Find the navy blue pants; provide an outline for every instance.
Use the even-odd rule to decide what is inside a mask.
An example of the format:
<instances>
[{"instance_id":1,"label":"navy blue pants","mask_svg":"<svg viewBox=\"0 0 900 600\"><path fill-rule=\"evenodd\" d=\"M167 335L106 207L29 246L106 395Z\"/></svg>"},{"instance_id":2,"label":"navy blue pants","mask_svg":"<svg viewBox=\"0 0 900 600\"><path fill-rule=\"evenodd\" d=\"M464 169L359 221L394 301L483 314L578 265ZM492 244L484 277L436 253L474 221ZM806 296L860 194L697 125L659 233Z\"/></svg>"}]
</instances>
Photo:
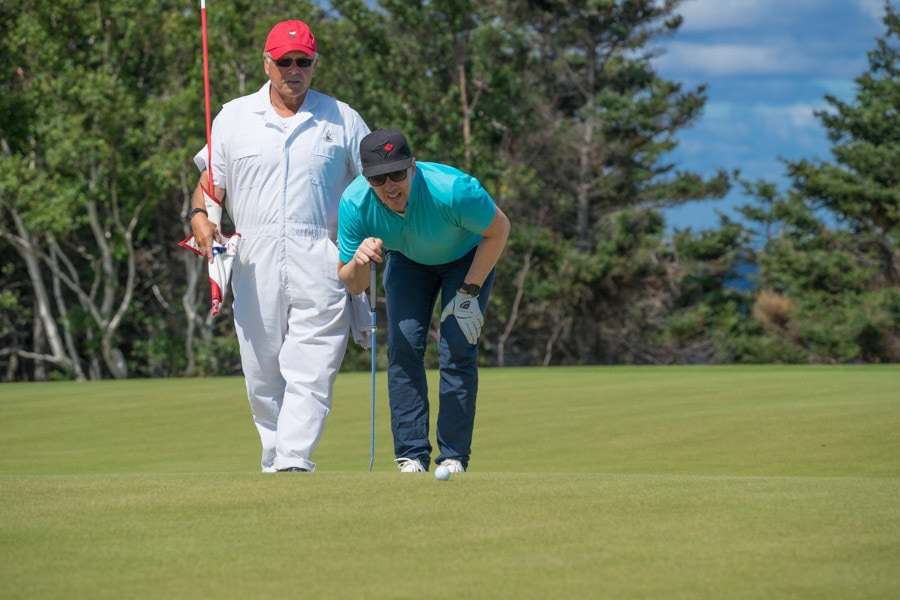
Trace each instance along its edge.
<instances>
[{"instance_id":1,"label":"navy blue pants","mask_svg":"<svg viewBox=\"0 0 900 600\"><path fill-rule=\"evenodd\" d=\"M429 401L424 358L436 300L440 291L442 309L453 300L467 273L475 253L474 249L459 260L442 265L424 265L413 261L397 251L387 251L383 279L387 309L388 331L388 384L395 457L417 459L428 469L432 447L429 441ZM438 463L449 458L459 460L466 468L470 458L478 383L478 345L470 345L451 315L441 324L438 344L440 364L439 408L437 422ZM493 270L482 286L478 300L483 314L489 298L494 276Z\"/></svg>"}]
</instances>

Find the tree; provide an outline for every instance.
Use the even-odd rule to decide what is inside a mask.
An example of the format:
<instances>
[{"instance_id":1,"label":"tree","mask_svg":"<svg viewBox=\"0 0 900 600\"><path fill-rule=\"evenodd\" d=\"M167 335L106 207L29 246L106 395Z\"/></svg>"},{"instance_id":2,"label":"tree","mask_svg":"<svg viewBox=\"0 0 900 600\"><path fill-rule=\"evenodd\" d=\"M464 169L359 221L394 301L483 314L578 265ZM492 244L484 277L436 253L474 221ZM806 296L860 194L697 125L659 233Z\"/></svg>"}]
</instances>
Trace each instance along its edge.
<instances>
[{"instance_id":1,"label":"tree","mask_svg":"<svg viewBox=\"0 0 900 600\"><path fill-rule=\"evenodd\" d=\"M764 226L767 234L758 257L760 290L754 312L769 336L779 341L779 355L762 355L762 359L821 362L897 362L900 358L900 147L898 108L900 101L900 17L888 3L884 20L887 32L868 55L870 69L855 79L857 91L853 103L845 103L832 96L824 97L832 108L816 113L828 132L834 161L810 160L785 161L792 186L784 196L774 192L770 183L744 183L748 192L761 200L761 205L745 207L744 215Z\"/></svg>"},{"instance_id":2,"label":"tree","mask_svg":"<svg viewBox=\"0 0 900 600\"><path fill-rule=\"evenodd\" d=\"M11 58L3 79L4 102L17 109L6 113L0 129L3 146L0 168L0 236L18 255L29 287L19 297L33 306L34 334L28 344L11 348L19 357L33 360L39 374L46 362L76 378L126 377L141 360L131 356L135 346L154 335L154 319L143 323L134 315L152 294L168 245L154 216L161 199L179 189L176 149L180 142L177 111L166 113L162 109L182 100L177 68L184 65L179 23L184 11L168 2L145 2L138 6L122 2L23 2L3 3L4 54ZM59 57L50 69L43 58L49 55Z\"/></svg>"},{"instance_id":3,"label":"tree","mask_svg":"<svg viewBox=\"0 0 900 600\"><path fill-rule=\"evenodd\" d=\"M889 35L870 56L872 69L858 80L860 94L853 105L828 98L833 108L820 114L835 143L834 162L800 160L787 164L795 186L783 197L767 182L740 182L760 203L744 209L746 218L766 232L762 244L749 243L750 229L724 218L718 232L668 234L659 209L692 200L720 198L731 183L723 171L709 179L679 171L667 158L679 131L693 124L705 102L705 90L663 80L653 71L654 42L679 27L678 0L380 1L334 0L326 12L313 2L240 0L217 4L209 16L212 109L263 84L261 42L275 21L299 15L316 31L321 57L314 87L356 107L371 127L398 127L407 133L419 160L450 163L474 174L514 222L509 244L499 264L483 340L482 360L489 364L543 364L897 360L898 282L896 159L896 15L888 10ZM211 319L205 262L175 245L190 232L185 219L198 175L191 159L205 144L198 8L160 0L145 3L8 0L0 5L0 248L7 257L0 274L0 377L8 379L89 378L238 373L240 365L229 312ZM729 283L747 260L759 266L757 294ZM347 368L368 364L367 355L346 360ZM45 56L59 57L53 70L43 63Z\"/></svg>"},{"instance_id":4,"label":"tree","mask_svg":"<svg viewBox=\"0 0 900 600\"><path fill-rule=\"evenodd\" d=\"M528 294L528 302L536 302L534 313L547 316L536 328L557 355L543 362L589 363L627 360L640 355L643 361L657 361L650 332L628 341L623 331L641 329L646 316L634 308L649 289L648 272L660 277L666 269L657 259L667 252L662 239L663 222L656 210L698 198L721 198L730 186L724 171L708 181L691 173L678 172L664 157L676 146L675 135L698 118L705 99L703 86L685 92L679 84L661 79L652 69L653 39L674 32L682 22L676 11L679 1L570 1L556 0L506 4L517 28L528 33L531 45L528 81L538 90L541 102L530 109L541 121L509 146L508 163L515 172L532 173L530 187L520 186L516 204L506 209L514 223L529 224L527 229L515 229L510 243L511 255L532 247L527 236L536 215L546 215L541 226L549 228L559 248L568 248L566 263L543 273L542 288L550 284L554 291L546 298ZM530 292L537 288L536 280L527 276L525 283ZM656 299L659 307L671 306L673 300ZM620 352L628 344L632 351Z\"/></svg>"},{"instance_id":5,"label":"tree","mask_svg":"<svg viewBox=\"0 0 900 600\"><path fill-rule=\"evenodd\" d=\"M680 85L660 79L651 69L651 40L678 28L677 1L512 2L382 1L372 10L358 0L336 0L330 4L353 26L338 25L342 51L351 50L356 71L352 76L318 80L358 107L372 127L395 126L407 132L419 160L444 161L474 173L513 220L513 229L506 254L499 264L491 318L485 328L483 357L488 361L593 362L614 356L603 349L602 322L621 323L621 313L647 287L642 269L635 266L631 280L619 270L615 282L602 280L618 257L601 255L620 246L604 242L622 227L636 226L637 231L621 232L624 238L647 234L649 240L633 239L632 250L661 241L661 217L648 211L694 199L722 197L729 185L724 172L708 181L689 173L678 173L663 158L675 146L674 135L697 118L704 102L703 88L685 92ZM616 216L634 210L632 217Z\"/></svg>"},{"instance_id":6,"label":"tree","mask_svg":"<svg viewBox=\"0 0 900 600\"><path fill-rule=\"evenodd\" d=\"M443 0L430 2L382 1L378 9L370 9L360 0L335 0L332 5L341 17L323 29L323 43L340 56L341 63L355 65L351 72L326 70L317 75L317 86L358 108L371 127L396 127L406 132L418 160L449 163L475 175L504 209L515 203L519 192L532 184L530 167L508 162L509 148L543 125L535 109L540 91L534 84L530 37L507 21L504 2L462 2ZM325 56L332 63L337 57Z\"/></svg>"},{"instance_id":7,"label":"tree","mask_svg":"<svg viewBox=\"0 0 900 600\"><path fill-rule=\"evenodd\" d=\"M313 3L281 0L238 0L211 5L207 17L211 119L216 116L224 103L257 90L266 80L263 64L263 43L272 26L279 21L299 15L318 33L325 20L322 10ZM183 373L204 375L240 373L239 349L234 332L230 302L226 302L220 314L214 318L211 313L207 265L201 258L172 244L175 240L170 237L172 263L183 265L185 286L172 285L166 297L175 297L180 293L183 319L173 319L176 326L169 328L171 337L182 342L183 348L177 355L184 356ZM169 237L179 227L183 237L190 235L190 225L182 218L189 213L199 173L193 163L193 157L205 145L200 11L186 11L181 27L182 36L191 41L175 71L183 102L169 104L170 109L179 111L178 121L183 124L182 131L194 132L193 136L183 136L174 159L180 184L179 192L167 204L180 209L176 212L182 219L167 228ZM234 232L226 218L223 228L228 233Z\"/></svg>"}]
</instances>

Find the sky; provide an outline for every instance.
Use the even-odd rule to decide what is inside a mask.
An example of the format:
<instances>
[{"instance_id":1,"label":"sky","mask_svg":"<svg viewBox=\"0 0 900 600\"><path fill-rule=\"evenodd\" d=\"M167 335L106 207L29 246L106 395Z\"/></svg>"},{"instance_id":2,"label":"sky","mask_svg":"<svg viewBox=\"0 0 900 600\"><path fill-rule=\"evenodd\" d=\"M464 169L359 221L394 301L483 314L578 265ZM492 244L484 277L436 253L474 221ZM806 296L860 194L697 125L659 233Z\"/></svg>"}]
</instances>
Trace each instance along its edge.
<instances>
[{"instance_id":1,"label":"sky","mask_svg":"<svg viewBox=\"0 0 900 600\"><path fill-rule=\"evenodd\" d=\"M857 93L854 79L868 70L867 52L875 49L877 38L884 36L884 0L685 0L678 10L685 20L679 30L661 43L662 55L654 62L659 74L667 80L682 82L686 90L705 82L707 101L702 117L690 128L675 135L680 145L669 157L678 169L710 176L719 168L740 170L743 178L753 181L763 179L786 189L790 183L785 177L785 168L778 158L831 160L830 143L814 111L827 109L826 94L852 104ZM710 229L718 226L717 210L736 218L734 207L753 202L736 190L720 201L693 202L664 212L670 228ZM891 0L891 6L897 8L900 0Z\"/></svg>"}]
</instances>

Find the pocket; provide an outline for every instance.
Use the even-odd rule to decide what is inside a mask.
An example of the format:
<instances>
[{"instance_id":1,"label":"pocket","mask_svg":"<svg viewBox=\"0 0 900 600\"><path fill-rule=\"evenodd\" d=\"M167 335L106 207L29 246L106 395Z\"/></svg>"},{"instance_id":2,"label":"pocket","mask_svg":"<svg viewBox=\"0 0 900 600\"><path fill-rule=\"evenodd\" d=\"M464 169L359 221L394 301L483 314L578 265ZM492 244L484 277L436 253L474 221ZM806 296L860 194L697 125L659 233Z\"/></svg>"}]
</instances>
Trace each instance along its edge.
<instances>
[{"instance_id":1,"label":"pocket","mask_svg":"<svg viewBox=\"0 0 900 600\"><path fill-rule=\"evenodd\" d=\"M311 184L319 186L332 186L343 180L346 168L343 148L333 145L322 145L311 150L309 160L309 176Z\"/></svg>"},{"instance_id":2,"label":"pocket","mask_svg":"<svg viewBox=\"0 0 900 600\"><path fill-rule=\"evenodd\" d=\"M234 152L231 167L235 183L238 190L252 188L260 185L262 176L262 151L260 147L243 147L238 149Z\"/></svg>"},{"instance_id":3,"label":"pocket","mask_svg":"<svg viewBox=\"0 0 900 600\"><path fill-rule=\"evenodd\" d=\"M332 280L337 286L344 287L340 279L337 272L337 268L339 260L339 251L336 244L328 238L323 238L325 258L324 262L324 274L327 279Z\"/></svg>"}]
</instances>

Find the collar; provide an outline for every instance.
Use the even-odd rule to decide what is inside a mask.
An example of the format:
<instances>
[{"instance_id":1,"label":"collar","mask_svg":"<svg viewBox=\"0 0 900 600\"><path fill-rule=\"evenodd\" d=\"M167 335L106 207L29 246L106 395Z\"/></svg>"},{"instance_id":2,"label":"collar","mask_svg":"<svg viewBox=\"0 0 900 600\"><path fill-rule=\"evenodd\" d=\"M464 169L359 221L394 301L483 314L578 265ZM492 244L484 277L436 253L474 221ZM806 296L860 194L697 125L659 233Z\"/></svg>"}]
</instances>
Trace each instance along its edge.
<instances>
[{"instance_id":1,"label":"collar","mask_svg":"<svg viewBox=\"0 0 900 600\"><path fill-rule=\"evenodd\" d=\"M271 100L269 95L270 91L271 81L267 81L263 85L252 97L253 105L251 110L255 113L262 115L265 121L280 124L283 118L277 115L272 105ZM302 105L296 114L310 116L315 109L319 102L318 93L311 89L309 89Z\"/></svg>"}]
</instances>

